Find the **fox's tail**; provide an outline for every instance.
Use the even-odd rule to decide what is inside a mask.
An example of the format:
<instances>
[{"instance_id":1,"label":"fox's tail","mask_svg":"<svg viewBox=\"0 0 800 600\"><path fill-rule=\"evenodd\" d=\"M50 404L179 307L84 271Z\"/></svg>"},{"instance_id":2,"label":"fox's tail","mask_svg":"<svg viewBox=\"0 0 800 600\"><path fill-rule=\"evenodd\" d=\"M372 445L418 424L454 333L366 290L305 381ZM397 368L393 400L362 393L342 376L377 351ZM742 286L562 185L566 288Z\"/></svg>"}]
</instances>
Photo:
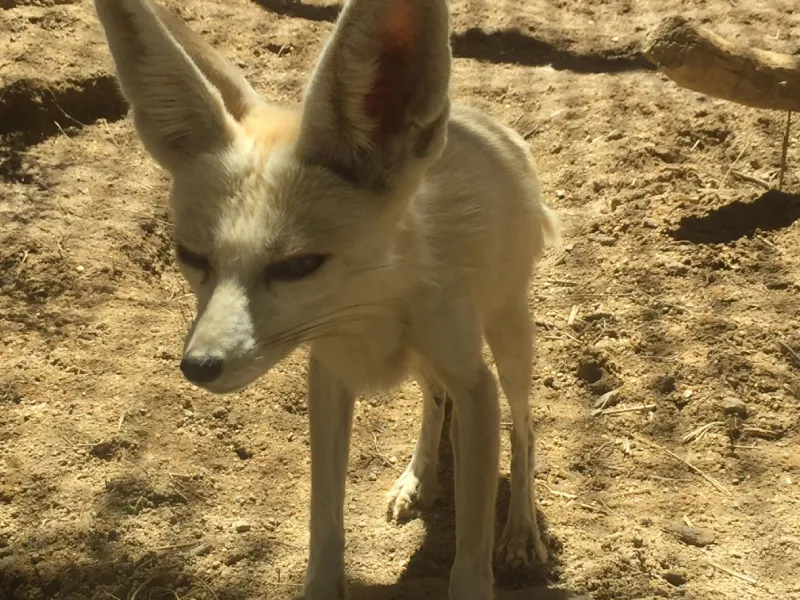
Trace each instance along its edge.
<instances>
[{"instance_id":1,"label":"fox's tail","mask_svg":"<svg viewBox=\"0 0 800 600\"><path fill-rule=\"evenodd\" d=\"M549 247L556 247L560 245L562 241L560 220L554 211L542 202L540 206L541 212L541 224L545 245Z\"/></svg>"}]
</instances>

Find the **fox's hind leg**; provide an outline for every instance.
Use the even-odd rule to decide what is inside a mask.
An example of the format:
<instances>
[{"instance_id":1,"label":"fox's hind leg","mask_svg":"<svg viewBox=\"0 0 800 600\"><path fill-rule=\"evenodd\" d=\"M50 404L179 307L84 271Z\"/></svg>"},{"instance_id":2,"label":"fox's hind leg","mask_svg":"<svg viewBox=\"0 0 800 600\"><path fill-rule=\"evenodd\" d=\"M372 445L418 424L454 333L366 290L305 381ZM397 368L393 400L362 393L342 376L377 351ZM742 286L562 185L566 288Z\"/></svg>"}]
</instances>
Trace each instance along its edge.
<instances>
[{"instance_id":1,"label":"fox's hind leg","mask_svg":"<svg viewBox=\"0 0 800 600\"><path fill-rule=\"evenodd\" d=\"M534 558L541 563L547 563L548 551L541 538L537 520L531 475L534 461L534 439L532 430L529 398L531 383L534 340L534 328L526 294L517 294L505 308L492 316L486 327L486 338L494 357L501 385L508 401L512 417L510 499L507 520L496 551L497 558L511 566L528 566Z\"/></svg>"},{"instance_id":2,"label":"fox's hind leg","mask_svg":"<svg viewBox=\"0 0 800 600\"><path fill-rule=\"evenodd\" d=\"M433 380L424 370L419 370L415 377L423 395L423 414L420 434L412 458L402 475L398 478L388 496L387 517L397 522L407 520L416 516L419 508L429 505L435 500L438 486L437 481L438 454L445 410L446 395L444 389Z\"/></svg>"}]
</instances>

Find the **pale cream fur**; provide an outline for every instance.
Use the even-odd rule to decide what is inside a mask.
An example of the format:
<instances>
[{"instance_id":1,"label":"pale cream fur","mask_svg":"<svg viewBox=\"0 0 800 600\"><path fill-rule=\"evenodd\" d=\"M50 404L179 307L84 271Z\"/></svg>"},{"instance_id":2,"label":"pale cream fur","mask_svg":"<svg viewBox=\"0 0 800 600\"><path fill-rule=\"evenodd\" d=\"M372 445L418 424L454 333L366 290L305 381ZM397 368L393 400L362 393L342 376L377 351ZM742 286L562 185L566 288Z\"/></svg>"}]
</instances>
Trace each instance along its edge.
<instances>
[{"instance_id":1,"label":"pale cream fur","mask_svg":"<svg viewBox=\"0 0 800 600\"><path fill-rule=\"evenodd\" d=\"M147 0L96 0L96 6L140 137L151 155L173 175L171 202L177 242L208 262L207 268L178 261L198 300L197 316L185 342L185 360L210 357L225 365L215 378L201 385L213 393L228 393L246 387L301 344L311 344L308 396L311 441L310 552L305 591L306 600L345 599L343 502L354 399L358 394L385 389L414 374L424 397L422 430L410 463L389 494L389 516L405 519L433 498L445 395L454 403L451 433L455 462L456 552L450 578L450 600L493 599L492 561L500 427L496 383L482 357L483 339L489 343L513 418L511 496L508 519L497 546L497 557L514 565L547 560L547 550L540 537L532 494L533 441L529 405L534 335L527 294L534 267L548 241L558 239L556 217L542 202L530 150L519 136L482 113L449 102L450 55L448 7L443 0L350 0L345 6L300 107L277 107L262 100L237 69L176 18ZM392 44L403 46L409 33L415 40L399 91L408 91L405 104L394 111L400 125L382 135L364 103L381 65L373 58ZM266 267L308 252L331 256L318 270L297 281L264 280Z\"/></svg>"}]
</instances>

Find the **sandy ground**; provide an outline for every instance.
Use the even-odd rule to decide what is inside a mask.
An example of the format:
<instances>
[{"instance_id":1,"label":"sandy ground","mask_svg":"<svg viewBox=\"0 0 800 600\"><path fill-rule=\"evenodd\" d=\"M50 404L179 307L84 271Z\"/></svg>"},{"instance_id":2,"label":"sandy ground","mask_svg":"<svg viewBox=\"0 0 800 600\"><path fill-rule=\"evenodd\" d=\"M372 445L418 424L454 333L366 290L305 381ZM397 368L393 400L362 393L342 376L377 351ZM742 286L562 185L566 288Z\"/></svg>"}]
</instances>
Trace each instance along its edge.
<instances>
[{"instance_id":1,"label":"sandy ground","mask_svg":"<svg viewBox=\"0 0 800 600\"><path fill-rule=\"evenodd\" d=\"M800 52L800 10L794 0L616 0L484 2L453 0L454 96L486 110L528 137L540 166L546 197L564 222L564 247L547 253L530 294L541 327L532 401L538 437L537 491L554 564L530 573L497 573L500 598L567 599L571 593L588 593L596 599L800 599L800 308L800 126L792 130L784 194L765 189L778 179L785 115L747 109L679 89L655 71L637 53L643 33L663 16L680 11L733 39L788 53ZM194 304L175 268L165 196L168 182L142 149L113 79L111 60L88 0L0 0L0 581L0 597L11 600L282 599L298 595L306 562L309 450L304 398L305 356L299 351L244 393L218 398L197 390L183 380L176 365ZM388 395L359 399L346 500L347 564L354 599L444 598L453 551L453 509L449 486L429 513L400 527L386 521L384 495L410 456L420 419L420 393L411 382ZM338 9L328 4L276 0L168 3L242 67L257 88L274 101L296 101ZM498 523L505 509L509 447L504 439ZM598 399L613 389L607 413L594 412Z\"/></svg>"}]
</instances>

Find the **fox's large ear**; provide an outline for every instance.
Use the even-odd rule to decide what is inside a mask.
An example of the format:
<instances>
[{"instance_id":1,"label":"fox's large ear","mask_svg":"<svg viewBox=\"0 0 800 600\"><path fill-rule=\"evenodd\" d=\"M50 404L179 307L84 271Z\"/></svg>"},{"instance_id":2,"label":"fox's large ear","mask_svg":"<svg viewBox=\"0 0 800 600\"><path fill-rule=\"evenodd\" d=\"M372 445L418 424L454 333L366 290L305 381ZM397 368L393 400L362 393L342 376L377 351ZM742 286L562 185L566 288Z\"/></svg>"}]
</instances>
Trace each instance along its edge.
<instances>
[{"instance_id":1,"label":"fox's large ear","mask_svg":"<svg viewBox=\"0 0 800 600\"><path fill-rule=\"evenodd\" d=\"M115 65L122 92L132 107L136 128L146 148L161 165L170 170L176 169L188 158L224 148L232 142L236 120L241 119L260 99L237 69L173 14L147 0L94 0Z\"/></svg>"},{"instance_id":2,"label":"fox's large ear","mask_svg":"<svg viewBox=\"0 0 800 600\"><path fill-rule=\"evenodd\" d=\"M325 166L356 183L376 189L392 187L412 169L440 153L444 143L449 112L449 87L451 60L449 37L449 11L446 0L349 0L343 8L333 35L326 45L305 95L301 130L296 149L303 160Z\"/></svg>"}]
</instances>

